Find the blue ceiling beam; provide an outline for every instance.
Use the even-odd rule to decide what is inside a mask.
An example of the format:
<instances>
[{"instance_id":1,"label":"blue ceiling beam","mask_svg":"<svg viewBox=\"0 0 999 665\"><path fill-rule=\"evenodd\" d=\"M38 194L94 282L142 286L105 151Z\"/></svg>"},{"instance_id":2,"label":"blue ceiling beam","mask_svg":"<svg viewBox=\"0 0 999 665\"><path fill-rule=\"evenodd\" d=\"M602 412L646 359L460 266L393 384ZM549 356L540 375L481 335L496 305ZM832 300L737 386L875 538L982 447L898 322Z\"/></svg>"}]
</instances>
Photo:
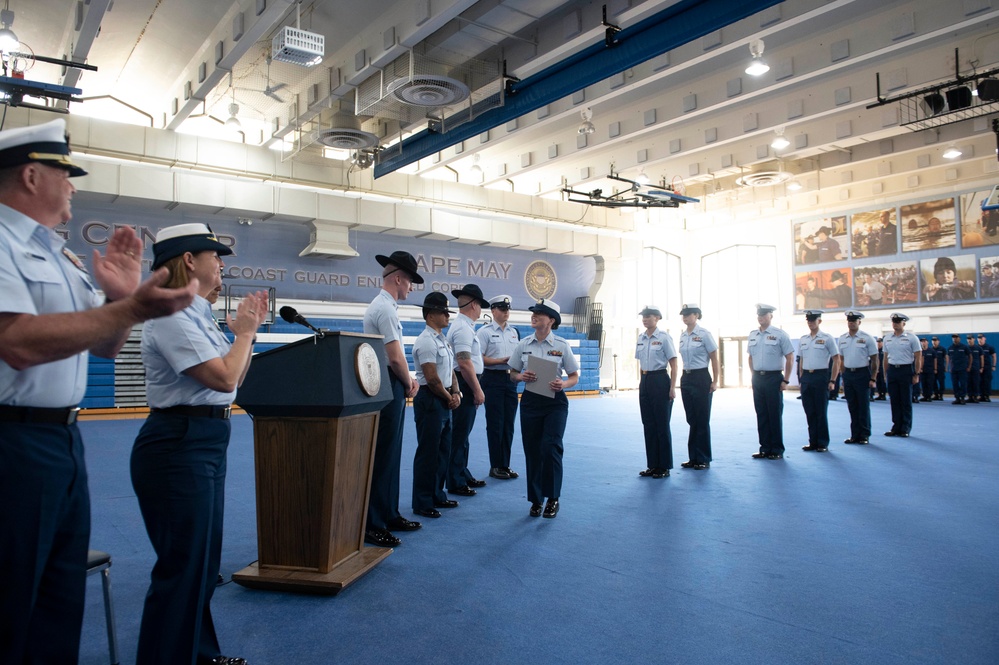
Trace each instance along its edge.
<instances>
[{"instance_id":1,"label":"blue ceiling beam","mask_svg":"<svg viewBox=\"0 0 999 665\"><path fill-rule=\"evenodd\" d=\"M375 178L379 177L536 110L596 83L781 2L783 0L683 0L669 8L615 34L613 46L603 42L593 45L530 77L510 84L504 106L492 109L443 133L424 130L404 140L399 154L385 159L375 166Z\"/></svg>"}]
</instances>

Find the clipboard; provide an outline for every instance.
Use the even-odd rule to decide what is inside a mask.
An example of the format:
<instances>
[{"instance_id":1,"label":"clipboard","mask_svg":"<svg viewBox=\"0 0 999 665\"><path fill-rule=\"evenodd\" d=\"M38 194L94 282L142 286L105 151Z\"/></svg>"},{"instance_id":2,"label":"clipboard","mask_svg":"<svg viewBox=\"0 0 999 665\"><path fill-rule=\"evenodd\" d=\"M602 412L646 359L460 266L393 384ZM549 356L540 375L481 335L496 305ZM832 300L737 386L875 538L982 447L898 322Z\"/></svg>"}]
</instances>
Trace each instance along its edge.
<instances>
[{"instance_id":1,"label":"clipboard","mask_svg":"<svg viewBox=\"0 0 999 665\"><path fill-rule=\"evenodd\" d=\"M550 398L554 398L555 392L549 387L549 383L558 378L559 364L557 361L547 359L532 355L528 356L527 370L534 372L537 378L535 382L525 382L525 390L541 396Z\"/></svg>"}]
</instances>

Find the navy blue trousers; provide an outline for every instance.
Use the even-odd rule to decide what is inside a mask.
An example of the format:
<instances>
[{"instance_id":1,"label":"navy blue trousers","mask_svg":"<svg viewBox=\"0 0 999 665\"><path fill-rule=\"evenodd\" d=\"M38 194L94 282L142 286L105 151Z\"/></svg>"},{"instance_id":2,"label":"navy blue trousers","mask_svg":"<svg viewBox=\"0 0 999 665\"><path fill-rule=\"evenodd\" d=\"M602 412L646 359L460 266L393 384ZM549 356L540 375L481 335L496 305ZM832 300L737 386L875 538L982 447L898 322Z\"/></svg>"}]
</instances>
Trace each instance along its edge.
<instances>
[{"instance_id":1,"label":"navy blue trousers","mask_svg":"<svg viewBox=\"0 0 999 665\"><path fill-rule=\"evenodd\" d=\"M991 394L991 389L993 376L993 372L991 368L991 358L988 359L988 364L984 370L981 377L980 396L984 398L990 398Z\"/></svg>"},{"instance_id":2,"label":"navy blue trousers","mask_svg":"<svg viewBox=\"0 0 999 665\"><path fill-rule=\"evenodd\" d=\"M563 475L563 437L568 415L568 403L564 392L557 392L553 399L524 391L522 398L520 412L521 431L525 456L528 500L532 503L541 503L545 497L556 499L560 497Z\"/></svg>"},{"instance_id":3,"label":"navy blue trousers","mask_svg":"<svg viewBox=\"0 0 999 665\"><path fill-rule=\"evenodd\" d=\"M460 405L452 413L452 428L450 450L450 458L448 462L446 474L446 487L451 490L468 485L469 480L474 478L467 467L469 454L469 436L475 422L477 409L471 389L462 377L458 374L458 383L459 389L463 396Z\"/></svg>"},{"instance_id":4,"label":"navy blue trousers","mask_svg":"<svg viewBox=\"0 0 999 665\"><path fill-rule=\"evenodd\" d=\"M945 390L946 375L946 371L939 371L935 373L934 394L935 397L942 397Z\"/></svg>"},{"instance_id":5,"label":"navy blue trousers","mask_svg":"<svg viewBox=\"0 0 999 665\"><path fill-rule=\"evenodd\" d=\"M669 396L671 379L667 371L642 374L639 389L639 403L644 432L644 437L648 469L673 469L673 461L670 422L673 403Z\"/></svg>"},{"instance_id":6,"label":"navy blue trousers","mask_svg":"<svg viewBox=\"0 0 999 665\"><path fill-rule=\"evenodd\" d=\"M952 387L954 393L955 399L965 399L967 396L967 381L968 371L964 369L951 372Z\"/></svg>"},{"instance_id":7,"label":"navy blue trousers","mask_svg":"<svg viewBox=\"0 0 999 665\"><path fill-rule=\"evenodd\" d=\"M800 380L801 401L806 417L808 431L809 445L820 447L828 447L830 439L827 415L830 392L828 388L830 373L828 369L811 371L803 370Z\"/></svg>"},{"instance_id":8,"label":"navy blue trousers","mask_svg":"<svg viewBox=\"0 0 999 665\"><path fill-rule=\"evenodd\" d=\"M921 391L923 401L928 401L932 399L935 381L935 372L924 372L920 374L920 386L916 388Z\"/></svg>"},{"instance_id":9,"label":"navy blue trousers","mask_svg":"<svg viewBox=\"0 0 999 665\"><path fill-rule=\"evenodd\" d=\"M869 439L871 434L871 418L869 392L870 371L868 367L863 367L856 371L852 371L848 368L844 370L843 377L844 396L847 402L850 415L850 421L851 439Z\"/></svg>"},{"instance_id":10,"label":"navy blue trousers","mask_svg":"<svg viewBox=\"0 0 999 665\"><path fill-rule=\"evenodd\" d=\"M711 377L707 368L684 371L681 380L681 396L687 422L689 426L688 443L688 458L690 462L699 463L709 463L712 459L710 424L709 425L712 399L712 394L710 390Z\"/></svg>"},{"instance_id":11,"label":"navy blue trousers","mask_svg":"<svg viewBox=\"0 0 999 665\"><path fill-rule=\"evenodd\" d=\"M136 661L145 665L192 665L221 655L209 603L216 587L222 546L227 449L230 435L230 420L186 416L153 412L144 423L134 444L130 462L131 477L147 532L157 557L143 608Z\"/></svg>"},{"instance_id":12,"label":"navy blue trousers","mask_svg":"<svg viewBox=\"0 0 999 665\"><path fill-rule=\"evenodd\" d=\"M401 516L399 509L399 498L400 470L406 398L404 387L389 368L390 386L393 393L393 400L381 409L375 449L367 521L367 529L386 529L389 522Z\"/></svg>"},{"instance_id":13,"label":"navy blue trousers","mask_svg":"<svg viewBox=\"0 0 999 665\"><path fill-rule=\"evenodd\" d=\"M889 366L887 372L887 387L891 410L893 424L891 430L897 434L909 434L912 427L913 412L912 405L913 386L912 379L914 375L913 367L909 365Z\"/></svg>"},{"instance_id":14,"label":"navy blue trousers","mask_svg":"<svg viewBox=\"0 0 999 665\"><path fill-rule=\"evenodd\" d=\"M780 388L783 377L783 372L778 370L769 372L752 371L753 400L757 418L757 423L760 453L769 454L783 454L785 449L783 441L782 421L783 403L783 396Z\"/></svg>"},{"instance_id":15,"label":"navy blue trousers","mask_svg":"<svg viewBox=\"0 0 999 665\"><path fill-rule=\"evenodd\" d=\"M11 423L0 423L0 568L4 573L0 602L0 663L18 665L22 663L62 665L77 663L84 606L87 553L90 533L90 505L82 440L77 426Z\"/></svg>"},{"instance_id":16,"label":"navy blue trousers","mask_svg":"<svg viewBox=\"0 0 999 665\"><path fill-rule=\"evenodd\" d=\"M480 383L485 396L485 413L488 448L491 468L509 468L516 415L519 403L516 383L510 380L508 371L492 370L486 369L480 377Z\"/></svg>"},{"instance_id":17,"label":"navy blue trousers","mask_svg":"<svg viewBox=\"0 0 999 665\"><path fill-rule=\"evenodd\" d=\"M980 393L981 387L981 372L979 367L972 366L972 368L968 373L968 387L967 391L970 397L977 399Z\"/></svg>"},{"instance_id":18,"label":"navy blue trousers","mask_svg":"<svg viewBox=\"0 0 999 665\"><path fill-rule=\"evenodd\" d=\"M443 502L447 497L443 490L452 441L452 412L447 409L446 405L425 386L421 386L414 400L414 413L417 436L417 449L414 457L412 506L414 510L428 510L434 508L434 501Z\"/></svg>"}]
</instances>

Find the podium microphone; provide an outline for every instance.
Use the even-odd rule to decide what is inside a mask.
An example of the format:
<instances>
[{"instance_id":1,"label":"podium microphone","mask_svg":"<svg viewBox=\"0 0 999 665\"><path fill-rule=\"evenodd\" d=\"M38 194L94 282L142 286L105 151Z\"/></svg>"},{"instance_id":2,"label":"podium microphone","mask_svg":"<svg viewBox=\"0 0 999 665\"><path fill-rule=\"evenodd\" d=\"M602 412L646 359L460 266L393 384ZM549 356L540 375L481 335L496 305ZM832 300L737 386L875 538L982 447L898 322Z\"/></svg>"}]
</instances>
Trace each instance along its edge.
<instances>
[{"instance_id":1,"label":"podium microphone","mask_svg":"<svg viewBox=\"0 0 999 665\"><path fill-rule=\"evenodd\" d=\"M282 306L279 311L279 314L283 320L289 323L293 323L305 326L314 332L320 337L324 337L324 332L310 324L307 319L297 312L295 308L288 306Z\"/></svg>"}]
</instances>

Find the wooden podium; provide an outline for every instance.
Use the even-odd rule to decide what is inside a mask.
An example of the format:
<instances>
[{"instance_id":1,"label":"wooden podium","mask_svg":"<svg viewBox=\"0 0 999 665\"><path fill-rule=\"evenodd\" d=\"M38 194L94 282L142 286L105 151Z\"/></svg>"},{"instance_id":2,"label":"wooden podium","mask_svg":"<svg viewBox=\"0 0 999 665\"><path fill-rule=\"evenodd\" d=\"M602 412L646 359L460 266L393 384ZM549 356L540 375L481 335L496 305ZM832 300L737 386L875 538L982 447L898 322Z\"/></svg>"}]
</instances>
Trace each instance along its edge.
<instances>
[{"instance_id":1,"label":"wooden podium","mask_svg":"<svg viewBox=\"0 0 999 665\"><path fill-rule=\"evenodd\" d=\"M392 552L390 548L364 547L365 526L380 409L392 400L382 336L334 332L300 341L256 355L234 402L253 416L258 537L258 560L232 576L237 583L251 588L335 594L364 574Z\"/></svg>"}]
</instances>

